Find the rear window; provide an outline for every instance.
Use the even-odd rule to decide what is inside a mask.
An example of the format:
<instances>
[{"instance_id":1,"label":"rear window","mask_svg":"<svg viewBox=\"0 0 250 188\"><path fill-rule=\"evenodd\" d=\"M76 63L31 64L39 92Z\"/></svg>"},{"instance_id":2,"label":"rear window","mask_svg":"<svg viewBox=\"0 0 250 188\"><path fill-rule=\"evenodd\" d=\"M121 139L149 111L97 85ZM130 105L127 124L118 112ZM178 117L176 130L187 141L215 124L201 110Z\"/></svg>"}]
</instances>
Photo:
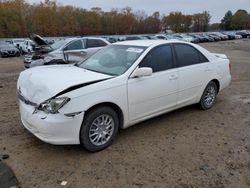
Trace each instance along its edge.
<instances>
[{"instance_id":1,"label":"rear window","mask_svg":"<svg viewBox=\"0 0 250 188\"><path fill-rule=\"evenodd\" d=\"M87 48L91 48L98 47L106 46L107 45L104 41L97 39L87 39Z\"/></svg>"}]
</instances>

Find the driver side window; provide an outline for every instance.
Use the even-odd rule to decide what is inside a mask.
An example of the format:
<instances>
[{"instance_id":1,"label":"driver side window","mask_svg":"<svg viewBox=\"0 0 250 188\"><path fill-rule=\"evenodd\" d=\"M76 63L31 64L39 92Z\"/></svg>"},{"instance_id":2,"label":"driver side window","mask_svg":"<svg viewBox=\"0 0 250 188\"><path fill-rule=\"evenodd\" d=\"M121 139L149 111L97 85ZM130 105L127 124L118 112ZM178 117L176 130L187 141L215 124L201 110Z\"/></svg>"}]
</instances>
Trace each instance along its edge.
<instances>
[{"instance_id":1,"label":"driver side window","mask_svg":"<svg viewBox=\"0 0 250 188\"><path fill-rule=\"evenodd\" d=\"M79 50L83 49L83 45L81 40L77 40L73 42L68 45L65 50Z\"/></svg>"},{"instance_id":2,"label":"driver side window","mask_svg":"<svg viewBox=\"0 0 250 188\"><path fill-rule=\"evenodd\" d=\"M142 61L139 66L140 67L148 67L152 68L153 72L157 72L162 71L173 68L173 63L172 50L170 45L163 45L165 46L160 46L155 48L150 51Z\"/></svg>"}]
</instances>

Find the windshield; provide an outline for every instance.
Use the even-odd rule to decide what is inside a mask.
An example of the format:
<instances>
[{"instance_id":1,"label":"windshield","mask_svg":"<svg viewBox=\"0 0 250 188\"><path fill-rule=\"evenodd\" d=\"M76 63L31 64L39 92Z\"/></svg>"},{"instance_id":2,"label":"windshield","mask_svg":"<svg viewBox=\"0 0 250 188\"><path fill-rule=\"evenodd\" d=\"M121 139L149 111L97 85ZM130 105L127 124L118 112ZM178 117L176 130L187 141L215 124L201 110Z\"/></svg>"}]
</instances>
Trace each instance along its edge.
<instances>
[{"instance_id":1,"label":"windshield","mask_svg":"<svg viewBox=\"0 0 250 188\"><path fill-rule=\"evenodd\" d=\"M55 50L58 49L62 46L68 42L68 40L59 40L61 41L57 41L50 46Z\"/></svg>"},{"instance_id":2,"label":"windshield","mask_svg":"<svg viewBox=\"0 0 250 188\"><path fill-rule=\"evenodd\" d=\"M126 45L112 45L105 47L84 61L76 65L78 66L85 69L105 74L118 76L122 74L127 71L129 67L133 64L144 51L147 47L130 46Z\"/></svg>"}]
</instances>

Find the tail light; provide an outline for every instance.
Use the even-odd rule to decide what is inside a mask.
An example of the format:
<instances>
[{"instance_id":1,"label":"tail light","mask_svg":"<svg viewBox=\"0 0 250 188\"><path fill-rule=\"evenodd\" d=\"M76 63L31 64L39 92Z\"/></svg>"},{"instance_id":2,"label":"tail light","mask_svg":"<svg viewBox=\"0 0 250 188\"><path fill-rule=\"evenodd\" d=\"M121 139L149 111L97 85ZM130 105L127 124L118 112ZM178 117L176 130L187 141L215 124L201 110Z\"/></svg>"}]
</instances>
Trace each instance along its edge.
<instances>
[{"instance_id":1,"label":"tail light","mask_svg":"<svg viewBox=\"0 0 250 188\"><path fill-rule=\"evenodd\" d=\"M231 74L231 63L229 63L229 68Z\"/></svg>"}]
</instances>

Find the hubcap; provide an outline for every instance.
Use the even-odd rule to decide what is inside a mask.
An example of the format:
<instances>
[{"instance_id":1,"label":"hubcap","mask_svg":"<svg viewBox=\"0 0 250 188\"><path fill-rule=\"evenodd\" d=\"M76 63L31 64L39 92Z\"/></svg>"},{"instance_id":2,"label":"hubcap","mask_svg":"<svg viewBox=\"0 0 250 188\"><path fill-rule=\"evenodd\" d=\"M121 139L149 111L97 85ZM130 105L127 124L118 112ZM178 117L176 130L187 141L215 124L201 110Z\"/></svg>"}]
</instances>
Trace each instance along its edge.
<instances>
[{"instance_id":1,"label":"hubcap","mask_svg":"<svg viewBox=\"0 0 250 188\"><path fill-rule=\"evenodd\" d=\"M205 103L207 106L211 106L212 105L214 101L216 96L216 92L214 87L211 86L207 88L206 93L204 99Z\"/></svg>"},{"instance_id":2,"label":"hubcap","mask_svg":"<svg viewBox=\"0 0 250 188\"><path fill-rule=\"evenodd\" d=\"M89 130L89 137L90 141L93 145L98 146L105 144L108 142L113 134L114 130L114 122L113 118L109 115L107 114L103 114L95 119L92 123Z\"/></svg>"}]
</instances>

